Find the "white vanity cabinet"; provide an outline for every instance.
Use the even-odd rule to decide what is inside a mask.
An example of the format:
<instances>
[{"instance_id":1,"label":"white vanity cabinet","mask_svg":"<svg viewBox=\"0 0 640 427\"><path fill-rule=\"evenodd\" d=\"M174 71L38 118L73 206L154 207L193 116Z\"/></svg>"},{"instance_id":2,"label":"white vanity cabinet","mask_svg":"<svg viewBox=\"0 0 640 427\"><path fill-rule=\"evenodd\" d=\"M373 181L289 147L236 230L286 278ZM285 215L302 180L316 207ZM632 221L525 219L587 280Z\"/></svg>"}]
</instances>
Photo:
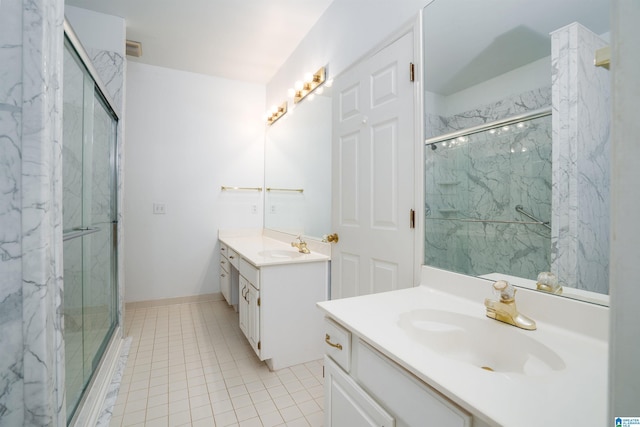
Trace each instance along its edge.
<instances>
[{"instance_id":1,"label":"white vanity cabinet","mask_svg":"<svg viewBox=\"0 0 640 427\"><path fill-rule=\"evenodd\" d=\"M324 364L325 410L325 426L336 427L373 426L382 427L395 427L395 420L348 375L329 357L325 355Z\"/></svg>"},{"instance_id":2,"label":"white vanity cabinet","mask_svg":"<svg viewBox=\"0 0 640 427\"><path fill-rule=\"evenodd\" d=\"M329 257L318 253L301 254L291 249L291 245L260 238L229 238L220 245L226 245L229 262L233 267L235 261L239 273L237 279L239 323L240 328L260 360L264 360L272 371L302 363L322 359L324 351L322 339L324 316L316 307L316 303L328 300L329 290ZM233 275L230 288L234 287ZM264 254L275 254L278 256L269 256Z\"/></svg>"},{"instance_id":3,"label":"white vanity cabinet","mask_svg":"<svg viewBox=\"0 0 640 427\"><path fill-rule=\"evenodd\" d=\"M223 296L229 305L232 305L237 311L238 299L238 288L237 284L238 266L237 260L239 255L225 244L221 242L220 247L220 289Z\"/></svg>"},{"instance_id":4,"label":"white vanity cabinet","mask_svg":"<svg viewBox=\"0 0 640 427\"><path fill-rule=\"evenodd\" d=\"M325 342L327 353L325 359L325 427L369 426L428 427L461 427L480 426L486 424L474 423L471 415L431 387L415 377L349 331L331 320L327 320L325 326Z\"/></svg>"},{"instance_id":5,"label":"white vanity cabinet","mask_svg":"<svg viewBox=\"0 0 640 427\"><path fill-rule=\"evenodd\" d=\"M240 266L239 289L240 298L239 305L239 320L240 328L248 340L251 346L259 357L260 355L261 346L260 337L260 295L259 288L260 284L259 277L259 270L251 265L243 259L240 259Z\"/></svg>"}]
</instances>

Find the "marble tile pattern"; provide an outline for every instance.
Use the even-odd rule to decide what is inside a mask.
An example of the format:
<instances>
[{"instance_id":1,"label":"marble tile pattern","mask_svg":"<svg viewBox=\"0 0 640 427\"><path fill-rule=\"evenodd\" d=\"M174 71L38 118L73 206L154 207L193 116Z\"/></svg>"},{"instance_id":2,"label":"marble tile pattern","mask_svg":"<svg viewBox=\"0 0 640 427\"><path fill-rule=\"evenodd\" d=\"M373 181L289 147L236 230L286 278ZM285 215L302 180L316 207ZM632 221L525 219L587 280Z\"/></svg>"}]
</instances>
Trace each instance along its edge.
<instances>
[{"instance_id":1,"label":"marble tile pattern","mask_svg":"<svg viewBox=\"0 0 640 427\"><path fill-rule=\"evenodd\" d=\"M62 333L60 310L62 297L61 180L61 75L63 2L38 0L26 2L7 0L0 3L0 61L3 65L0 83L0 138L2 189L0 199L1 230L0 235L2 282L0 301L1 324L0 345L3 353L0 369L0 424L37 426L64 425L64 396L59 387L64 384Z\"/></svg>"},{"instance_id":2,"label":"marble tile pattern","mask_svg":"<svg viewBox=\"0 0 640 427\"><path fill-rule=\"evenodd\" d=\"M516 223L511 222L531 222L528 218L517 212L514 207L521 204L526 211L547 222L551 214L551 120L548 116L524 122L509 127L480 133L439 143L436 149L426 149L426 178L425 182L427 215L425 260L428 265L473 275L489 274L496 271L520 277L535 278L539 272L548 269L550 258L550 231L541 225Z\"/></svg>"},{"instance_id":3,"label":"marble tile pattern","mask_svg":"<svg viewBox=\"0 0 640 427\"><path fill-rule=\"evenodd\" d=\"M579 23L574 23L552 33L553 129L553 206L552 269L562 281L573 287L608 294L609 244L610 162L610 75L607 69L593 66L594 53L596 49L606 46L606 42Z\"/></svg>"},{"instance_id":4,"label":"marble tile pattern","mask_svg":"<svg viewBox=\"0 0 640 427\"><path fill-rule=\"evenodd\" d=\"M95 427L107 427L109 426L120 388L127 363L129 353L133 338L129 337L124 339L121 351L113 377L109 386L103 407Z\"/></svg>"},{"instance_id":5,"label":"marble tile pattern","mask_svg":"<svg viewBox=\"0 0 640 427\"><path fill-rule=\"evenodd\" d=\"M22 426L24 418L24 409L22 400L24 393L23 366L24 339L22 331L22 246L20 234L22 185L21 180L21 166L22 145L21 140L22 116L22 2L17 0L5 0L0 3L0 71L0 278L0 346L2 353L0 360L0 425L9 425Z\"/></svg>"},{"instance_id":6,"label":"marble tile pattern","mask_svg":"<svg viewBox=\"0 0 640 427\"><path fill-rule=\"evenodd\" d=\"M124 93L126 70L126 62L124 57L121 53L95 49L84 46L101 80L105 86L109 96L119 117L116 133L117 143L116 158L117 176L117 210L116 215L118 223L117 231L118 253L117 263L118 285L118 295L117 316L119 325L124 325L124 250L124 234L123 209L124 205L123 190L124 154Z\"/></svg>"},{"instance_id":7,"label":"marble tile pattern","mask_svg":"<svg viewBox=\"0 0 640 427\"><path fill-rule=\"evenodd\" d=\"M474 109L456 114L451 116L442 116L429 112L425 112L425 138L428 139L434 137L480 125L546 107L551 106L551 87L547 86L522 93L513 95L498 101L479 106Z\"/></svg>"},{"instance_id":8,"label":"marble tile pattern","mask_svg":"<svg viewBox=\"0 0 640 427\"><path fill-rule=\"evenodd\" d=\"M64 350L62 315L63 286L62 201L62 79L64 2L60 0L3 0L0 4L0 130L0 271L2 282L0 289L0 346L2 353L0 360L0 426L66 426ZM95 53L103 63L117 64L117 68L102 66L113 74L107 85L122 105L125 62L123 56ZM119 303L119 317L123 313ZM122 135L122 125L117 131Z\"/></svg>"}]
</instances>

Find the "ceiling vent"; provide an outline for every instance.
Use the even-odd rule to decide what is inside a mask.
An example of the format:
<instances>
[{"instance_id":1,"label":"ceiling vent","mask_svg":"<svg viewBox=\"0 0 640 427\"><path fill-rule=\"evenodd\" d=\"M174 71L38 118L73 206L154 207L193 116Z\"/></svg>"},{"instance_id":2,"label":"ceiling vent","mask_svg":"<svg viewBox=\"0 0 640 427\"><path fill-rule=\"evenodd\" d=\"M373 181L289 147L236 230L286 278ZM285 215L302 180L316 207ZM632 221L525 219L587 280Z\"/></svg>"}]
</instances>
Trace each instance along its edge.
<instances>
[{"instance_id":1,"label":"ceiling vent","mask_svg":"<svg viewBox=\"0 0 640 427\"><path fill-rule=\"evenodd\" d=\"M126 55L134 57L141 57L142 55L142 46L140 42L130 40L126 40Z\"/></svg>"}]
</instances>

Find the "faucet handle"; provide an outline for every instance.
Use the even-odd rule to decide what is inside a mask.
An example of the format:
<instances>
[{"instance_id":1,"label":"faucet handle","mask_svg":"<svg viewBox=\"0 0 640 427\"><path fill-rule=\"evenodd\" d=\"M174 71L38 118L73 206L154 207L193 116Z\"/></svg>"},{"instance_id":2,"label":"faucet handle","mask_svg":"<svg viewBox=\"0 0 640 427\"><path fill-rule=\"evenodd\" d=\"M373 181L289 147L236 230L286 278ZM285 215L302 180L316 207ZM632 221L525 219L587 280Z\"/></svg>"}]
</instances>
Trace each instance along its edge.
<instances>
[{"instance_id":1,"label":"faucet handle","mask_svg":"<svg viewBox=\"0 0 640 427\"><path fill-rule=\"evenodd\" d=\"M509 302L514 300L515 296L515 288L508 281L504 280L501 280L494 282L493 287L497 295L499 295L502 302Z\"/></svg>"}]
</instances>

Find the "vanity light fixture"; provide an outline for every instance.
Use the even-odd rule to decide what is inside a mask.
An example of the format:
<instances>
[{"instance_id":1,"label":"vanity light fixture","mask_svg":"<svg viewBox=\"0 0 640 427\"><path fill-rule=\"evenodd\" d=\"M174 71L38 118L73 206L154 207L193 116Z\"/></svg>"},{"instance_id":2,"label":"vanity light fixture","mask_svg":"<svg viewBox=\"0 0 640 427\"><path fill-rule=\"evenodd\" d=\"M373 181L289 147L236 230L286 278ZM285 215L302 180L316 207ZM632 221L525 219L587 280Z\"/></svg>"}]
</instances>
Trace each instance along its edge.
<instances>
[{"instance_id":1,"label":"vanity light fixture","mask_svg":"<svg viewBox=\"0 0 640 427\"><path fill-rule=\"evenodd\" d=\"M283 116L283 115L287 113L287 107L288 103L285 101L278 107L274 106L268 113L267 111L267 123L268 125L272 125L274 123Z\"/></svg>"},{"instance_id":2,"label":"vanity light fixture","mask_svg":"<svg viewBox=\"0 0 640 427\"><path fill-rule=\"evenodd\" d=\"M299 102L321 85L325 82L326 76L326 67L322 67L312 75L308 76L305 76L305 82L300 82L296 83L293 99L295 104Z\"/></svg>"}]
</instances>

